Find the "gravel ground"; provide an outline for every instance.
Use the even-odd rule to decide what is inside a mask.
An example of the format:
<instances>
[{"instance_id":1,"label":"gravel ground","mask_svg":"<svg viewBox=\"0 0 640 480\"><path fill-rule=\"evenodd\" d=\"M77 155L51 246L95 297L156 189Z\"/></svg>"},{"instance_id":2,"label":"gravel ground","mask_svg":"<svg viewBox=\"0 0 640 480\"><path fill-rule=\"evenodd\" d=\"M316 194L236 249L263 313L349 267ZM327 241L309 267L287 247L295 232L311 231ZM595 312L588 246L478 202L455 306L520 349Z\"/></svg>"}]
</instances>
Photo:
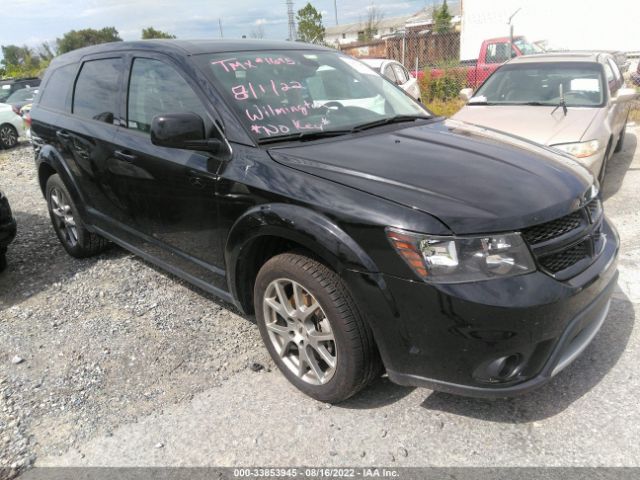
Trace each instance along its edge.
<instances>
[{"instance_id":1,"label":"gravel ground","mask_svg":"<svg viewBox=\"0 0 640 480\"><path fill-rule=\"evenodd\" d=\"M634 372L640 358L638 333L633 328L640 302L640 149L636 149L640 128L629 128L625 149L612 159L604 189L606 211L621 232L620 280L608 321L584 355L550 384L526 397L492 402L455 397L426 390L398 387L382 379L350 402L331 408L298 394L274 369L264 350L256 326L227 305L115 247L95 258L78 261L65 254L53 232L38 184L29 145L0 153L0 188L7 194L19 223L18 237L9 250L9 269L0 276L0 466L10 477L33 465L287 465L291 464L342 465L392 464L397 465L638 465L640 422L637 399L640 395L640 377ZM312 421L316 430L313 443L301 429L303 424ZM273 412L283 407L289 413L289 423Z\"/></svg>"},{"instance_id":2,"label":"gravel ground","mask_svg":"<svg viewBox=\"0 0 640 480\"><path fill-rule=\"evenodd\" d=\"M270 368L256 327L238 314L233 306L223 303L156 269L152 266L115 246L96 258L80 260L68 256L61 247L50 224L45 202L38 187L31 146L24 146L0 153L0 187L8 197L19 225L18 235L8 252L8 270L0 275L0 466L17 470L32 464L36 456L60 454L96 435L107 435L117 426L186 399L207 388L218 385L255 362Z\"/></svg>"}]
</instances>

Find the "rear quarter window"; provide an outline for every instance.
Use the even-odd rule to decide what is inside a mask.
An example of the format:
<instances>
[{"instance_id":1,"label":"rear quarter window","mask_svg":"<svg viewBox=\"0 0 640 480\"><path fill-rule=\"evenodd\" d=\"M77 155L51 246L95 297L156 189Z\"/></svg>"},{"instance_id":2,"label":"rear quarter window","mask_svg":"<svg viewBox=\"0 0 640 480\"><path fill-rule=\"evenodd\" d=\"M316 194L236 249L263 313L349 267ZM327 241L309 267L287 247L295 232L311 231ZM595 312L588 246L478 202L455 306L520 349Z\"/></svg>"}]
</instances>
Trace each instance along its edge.
<instances>
[{"instance_id":1,"label":"rear quarter window","mask_svg":"<svg viewBox=\"0 0 640 480\"><path fill-rule=\"evenodd\" d=\"M52 72L50 77L40 95L39 105L46 108L62 111L68 113L71 109L71 92L77 69L77 64L72 64L58 68Z\"/></svg>"},{"instance_id":2,"label":"rear quarter window","mask_svg":"<svg viewBox=\"0 0 640 480\"><path fill-rule=\"evenodd\" d=\"M85 118L113 124L116 113L119 96L119 84L123 61L119 58L109 58L96 60L86 61L83 65L77 80L73 97L73 114Z\"/></svg>"}]
</instances>

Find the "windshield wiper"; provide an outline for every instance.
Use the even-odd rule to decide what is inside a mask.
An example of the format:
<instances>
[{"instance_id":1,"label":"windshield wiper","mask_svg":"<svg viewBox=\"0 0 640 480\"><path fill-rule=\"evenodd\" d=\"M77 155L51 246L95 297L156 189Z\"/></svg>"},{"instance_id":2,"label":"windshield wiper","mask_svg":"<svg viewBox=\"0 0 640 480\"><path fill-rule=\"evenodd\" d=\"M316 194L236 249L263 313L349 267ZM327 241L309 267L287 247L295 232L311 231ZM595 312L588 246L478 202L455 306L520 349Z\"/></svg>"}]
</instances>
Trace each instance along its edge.
<instances>
[{"instance_id":1,"label":"windshield wiper","mask_svg":"<svg viewBox=\"0 0 640 480\"><path fill-rule=\"evenodd\" d=\"M420 119L429 119L433 117L426 117L422 115L397 115L395 116L386 118L369 122L356 126L351 129L351 132L357 132L380 126L396 123L407 122L414 121Z\"/></svg>"},{"instance_id":2,"label":"windshield wiper","mask_svg":"<svg viewBox=\"0 0 640 480\"><path fill-rule=\"evenodd\" d=\"M307 140L311 140L331 137L349 134L352 130L328 130L324 131L300 132L297 133L269 137L264 137L257 140L259 144L268 144L300 140L302 141Z\"/></svg>"}]
</instances>

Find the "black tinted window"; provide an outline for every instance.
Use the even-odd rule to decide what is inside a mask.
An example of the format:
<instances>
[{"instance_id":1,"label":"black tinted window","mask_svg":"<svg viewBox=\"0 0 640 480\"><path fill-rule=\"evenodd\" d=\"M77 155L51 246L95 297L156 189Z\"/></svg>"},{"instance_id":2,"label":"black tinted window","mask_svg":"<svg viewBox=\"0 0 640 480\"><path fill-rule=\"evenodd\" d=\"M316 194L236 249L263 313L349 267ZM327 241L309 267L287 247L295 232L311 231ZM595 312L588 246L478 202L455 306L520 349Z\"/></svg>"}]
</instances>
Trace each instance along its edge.
<instances>
[{"instance_id":1,"label":"black tinted window","mask_svg":"<svg viewBox=\"0 0 640 480\"><path fill-rule=\"evenodd\" d=\"M149 133L151 122L154 116L169 113L181 113L190 112L195 113L206 119L205 110L200 100L186 81L174 68L163 62L158 60L142 58L136 58L131 71L129 90L128 109L128 128Z\"/></svg>"},{"instance_id":2,"label":"black tinted window","mask_svg":"<svg viewBox=\"0 0 640 480\"><path fill-rule=\"evenodd\" d=\"M121 60L116 58L87 61L82 67L75 89L74 98L73 113L82 117L113 124L118 98L118 88Z\"/></svg>"},{"instance_id":3,"label":"black tinted window","mask_svg":"<svg viewBox=\"0 0 640 480\"><path fill-rule=\"evenodd\" d=\"M73 64L57 68L51 75L45 89L41 92L40 105L49 108L68 112L70 109L70 94L75 75L77 69L77 65Z\"/></svg>"}]
</instances>

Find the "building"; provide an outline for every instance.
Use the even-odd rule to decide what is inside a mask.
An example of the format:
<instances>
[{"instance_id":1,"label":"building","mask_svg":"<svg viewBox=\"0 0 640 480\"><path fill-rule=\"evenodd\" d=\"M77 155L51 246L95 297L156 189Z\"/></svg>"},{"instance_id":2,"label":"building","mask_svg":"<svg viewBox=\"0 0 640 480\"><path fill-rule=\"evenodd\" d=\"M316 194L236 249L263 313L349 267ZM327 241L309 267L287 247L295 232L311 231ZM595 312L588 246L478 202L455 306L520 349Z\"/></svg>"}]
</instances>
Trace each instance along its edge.
<instances>
[{"instance_id":1,"label":"building","mask_svg":"<svg viewBox=\"0 0 640 480\"><path fill-rule=\"evenodd\" d=\"M362 22L343 24L325 28L325 40L328 44L337 45L345 45L364 41L366 24L363 20ZM411 16L407 15L397 17L383 18L378 25L377 34L374 35L375 38L381 38L385 36L393 35L399 31L403 30L406 22Z\"/></svg>"}]
</instances>

